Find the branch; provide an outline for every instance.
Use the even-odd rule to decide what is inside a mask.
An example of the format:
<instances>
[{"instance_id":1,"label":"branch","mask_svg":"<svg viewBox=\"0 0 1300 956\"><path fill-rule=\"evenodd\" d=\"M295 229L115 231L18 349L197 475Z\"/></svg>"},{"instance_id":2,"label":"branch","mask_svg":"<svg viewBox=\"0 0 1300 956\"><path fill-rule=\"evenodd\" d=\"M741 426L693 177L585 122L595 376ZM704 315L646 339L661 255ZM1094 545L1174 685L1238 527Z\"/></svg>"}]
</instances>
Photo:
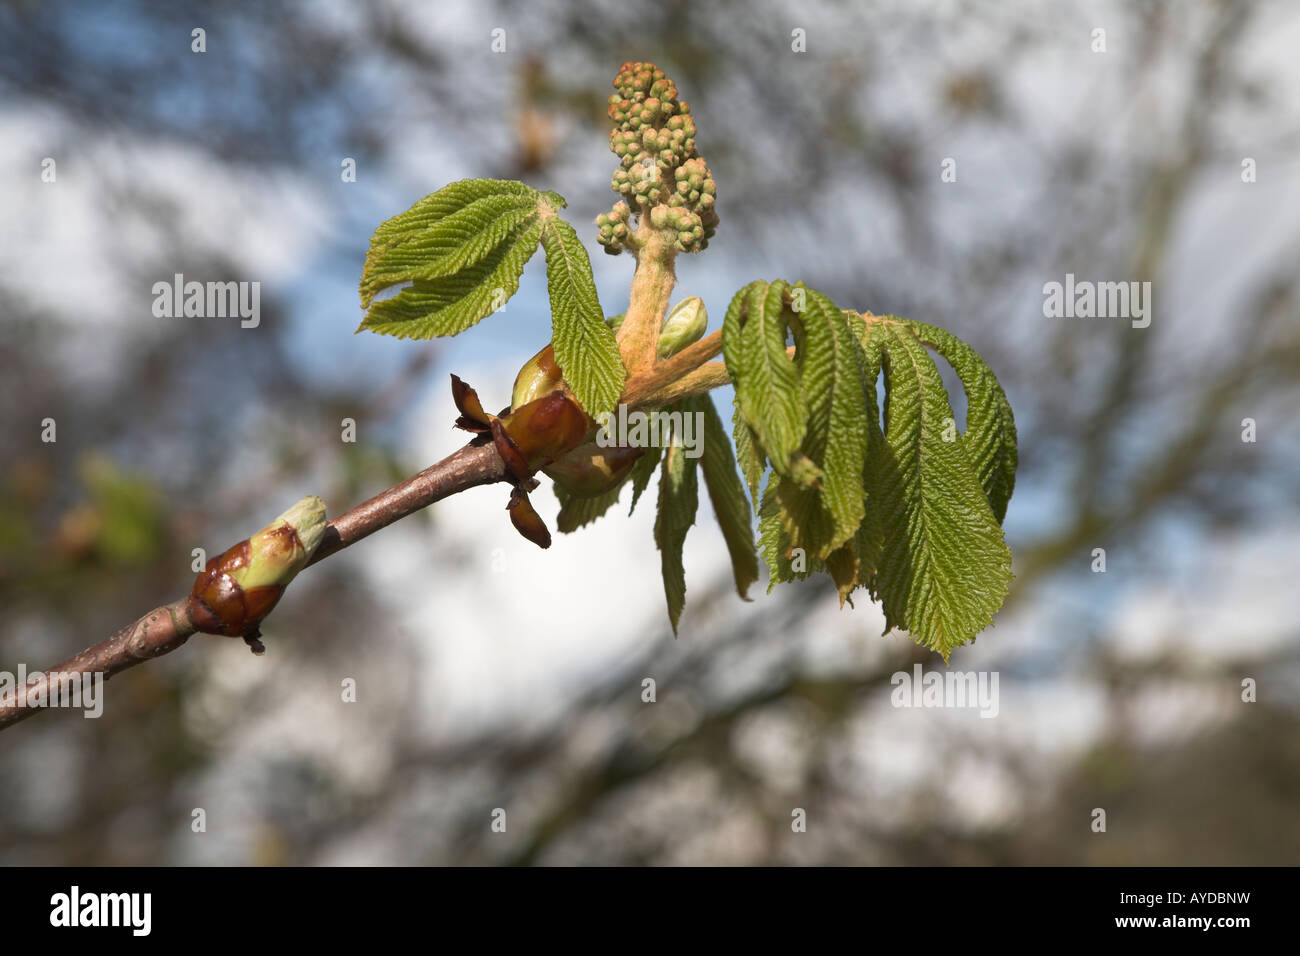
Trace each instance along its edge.
<instances>
[{"instance_id":1,"label":"branch","mask_svg":"<svg viewBox=\"0 0 1300 956\"><path fill-rule=\"evenodd\" d=\"M473 487L506 480L506 468L494 444L471 443L441 461L364 502L330 522L308 565L315 564L389 525L437 501ZM81 680L84 674L102 674L105 680L123 670L164 655L183 645L198 630L190 614L188 597L154 609L107 638L28 681L26 685L0 696L0 730L46 708L19 702L22 698L48 701L64 679Z\"/></svg>"}]
</instances>

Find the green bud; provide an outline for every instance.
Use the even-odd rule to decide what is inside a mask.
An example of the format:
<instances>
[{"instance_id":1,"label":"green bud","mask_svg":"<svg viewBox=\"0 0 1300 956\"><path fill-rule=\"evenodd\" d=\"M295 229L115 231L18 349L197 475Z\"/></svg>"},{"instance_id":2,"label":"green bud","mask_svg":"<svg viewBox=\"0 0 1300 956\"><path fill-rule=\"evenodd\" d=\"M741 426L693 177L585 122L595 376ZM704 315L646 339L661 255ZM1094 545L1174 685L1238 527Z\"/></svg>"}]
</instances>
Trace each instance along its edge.
<instances>
[{"instance_id":1,"label":"green bud","mask_svg":"<svg viewBox=\"0 0 1300 956\"><path fill-rule=\"evenodd\" d=\"M231 571L231 577L244 589L287 585L308 562L322 539L327 524L325 506L321 498L313 495L305 497L269 525L249 538L249 559L247 565Z\"/></svg>"},{"instance_id":2,"label":"green bud","mask_svg":"<svg viewBox=\"0 0 1300 956\"><path fill-rule=\"evenodd\" d=\"M703 336L708 324L707 311L701 298L692 296L682 300L671 309L664 323L657 345L658 358L663 359L675 354L697 341Z\"/></svg>"},{"instance_id":3,"label":"green bud","mask_svg":"<svg viewBox=\"0 0 1300 956\"><path fill-rule=\"evenodd\" d=\"M549 343L523 366L517 375L513 388L511 405L512 409L518 409L562 387L562 376L559 368L554 359L553 347Z\"/></svg>"}]
</instances>

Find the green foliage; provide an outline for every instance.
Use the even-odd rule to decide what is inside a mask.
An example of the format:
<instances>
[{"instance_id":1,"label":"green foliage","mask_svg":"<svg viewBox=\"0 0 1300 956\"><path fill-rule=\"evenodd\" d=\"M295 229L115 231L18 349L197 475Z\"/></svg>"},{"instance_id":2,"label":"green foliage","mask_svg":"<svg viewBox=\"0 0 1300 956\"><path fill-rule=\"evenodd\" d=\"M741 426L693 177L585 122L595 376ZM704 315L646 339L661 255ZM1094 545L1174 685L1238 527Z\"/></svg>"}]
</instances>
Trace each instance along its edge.
<instances>
[{"instance_id":1,"label":"green foliage","mask_svg":"<svg viewBox=\"0 0 1300 956\"><path fill-rule=\"evenodd\" d=\"M556 521L557 529L562 533L571 533L593 522L605 514L618 500L626 482L624 481L594 497L578 497L568 492L557 482L553 484L553 490L561 505Z\"/></svg>"},{"instance_id":2,"label":"green foliage","mask_svg":"<svg viewBox=\"0 0 1300 956\"><path fill-rule=\"evenodd\" d=\"M961 438L995 516L1001 523L1013 491L1018 460L1016 428L1012 411L1004 391L989 367L972 348L943 329L914 320L902 320L918 339L944 357L957 373L968 398L967 427Z\"/></svg>"},{"instance_id":3,"label":"green foliage","mask_svg":"<svg viewBox=\"0 0 1300 956\"><path fill-rule=\"evenodd\" d=\"M727 310L722 330L724 360L735 387L737 411L752 430L757 445L779 474L793 475L796 464L795 456L804 436L805 424L798 385L798 371L785 350L790 317L782 299L783 284L775 288L764 282L753 282L737 293Z\"/></svg>"},{"instance_id":4,"label":"green foliage","mask_svg":"<svg viewBox=\"0 0 1300 956\"><path fill-rule=\"evenodd\" d=\"M660 476L658 510L654 532L656 544L661 553L661 568L670 621L675 635L685 600L685 580L682 553L687 532L694 523L698 505L697 459L689 458L682 444L673 443L664 449L663 462Z\"/></svg>"},{"instance_id":5,"label":"green foliage","mask_svg":"<svg viewBox=\"0 0 1300 956\"><path fill-rule=\"evenodd\" d=\"M923 346L904 323L887 320L879 326L884 342L886 395L885 446L874 485L884 529L883 549L874 587L887 615L887 626L904 626L915 639L946 656L986 627L1003 602L1011 576L1010 554L963 442L944 440L953 415L937 368Z\"/></svg>"},{"instance_id":6,"label":"green foliage","mask_svg":"<svg viewBox=\"0 0 1300 956\"><path fill-rule=\"evenodd\" d=\"M662 455L662 448L647 448L635 464L629 477L633 487L633 493L629 513L630 517L635 511L636 505L658 468Z\"/></svg>"},{"instance_id":7,"label":"green foliage","mask_svg":"<svg viewBox=\"0 0 1300 956\"><path fill-rule=\"evenodd\" d=\"M825 571L844 601L860 586L883 603L888 627L899 626L946 657L985 628L1004 600L1011 576L1009 553L999 525L1013 486L1016 455L1014 424L1005 395L985 363L969 347L941 329L908 320L843 312L817 291L779 281L751 283L735 297L723 328L724 357L735 386L734 438L752 494L764 473L769 476L759 505L760 547L773 585ZM930 343L953 364L968 394L968 429L959 435L938 369L925 348ZM886 399L883 430L875 390L883 372Z\"/></svg>"},{"instance_id":8,"label":"green foliage","mask_svg":"<svg viewBox=\"0 0 1300 956\"><path fill-rule=\"evenodd\" d=\"M888 629L898 626L945 657L979 633L1003 604L1011 576L1011 559L1000 528L1014 487L1017 455L1015 422L1004 391L980 355L950 333L920 321L846 311L803 283L755 281L738 291L726 312L720 335L723 363L734 388L733 449L706 389L719 383L718 367L661 367L702 336L708 322L702 301L689 298L667 313L674 255L703 249L717 224L715 184L695 145L695 121L673 84L653 63L630 62L619 72L609 104L611 147L621 160L612 184L624 199L596 220L605 251L633 250L639 262L628 311L606 318L597 296L588 255L575 230L558 216L565 199L517 182L477 179L451 184L381 225L374 234L361 281L362 329L413 339L458 334L500 308L517 289L524 266L540 245L546 253L554 359L569 390L593 419L625 400L637 411L679 413L704 423L698 457L690 457L678 434L664 436L598 494L583 498L557 484L559 531L572 532L605 515L631 483L631 511L659 472L656 529L670 623L676 632L686 598L682 546L698 511L701 472L729 553L736 587L742 598L757 579L760 554L774 584L826 573L844 604L861 588L883 604ZM930 348L954 368L968 399L967 427L960 433ZM658 329L657 361L636 364L630 387L616 336L625 321L624 347L636 355L638 335ZM663 409L648 408L668 395L679 396ZM376 302L378 293L398 286L397 295Z\"/></svg>"},{"instance_id":9,"label":"green foliage","mask_svg":"<svg viewBox=\"0 0 1300 956\"><path fill-rule=\"evenodd\" d=\"M524 267L541 244L546 250L556 360L579 403L592 415L613 408L626 378L614 337L597 298L588 255L571 227L557 216L565 201L555 192L542 192L518 182L479 179L456 182L423 199L403 213L382 223L372 238L360 285L361 302L367 313L359 329L404 338L422 339L458 335L498 309L517 291ZM375 301L377 293L410 282L393 297Z\"/></svg>"},{"instance_id":10,"label":"green foliage","mask_svg":"<svg viewBox=\"0 0 1300 956\"><path fill-rule=\"evenodd\" d=\"M573 227L555 216L545 219L542 238L547 260L548 285L552 312L553 345L556 361L579 403L591 414L612 410L618 401L626 376L614 335L607 324L597 296L587 253Z\"/></svg>"},{"instance_id":11,"label":"green foliage","mask_svg":"<svg viewBox=\"0 0 1300 956\"><path fill-rule=\"evenodd\" d=\"M704 423L699 464L703 474L707 491L730 555L737 592L743 598L747 598L748 587L758 579L758 566L752 524L753 513L737 470L737 464L723 424L711 399L706 394L683 400L684 412L702 414Z\"/></svg>"}]
</instances>

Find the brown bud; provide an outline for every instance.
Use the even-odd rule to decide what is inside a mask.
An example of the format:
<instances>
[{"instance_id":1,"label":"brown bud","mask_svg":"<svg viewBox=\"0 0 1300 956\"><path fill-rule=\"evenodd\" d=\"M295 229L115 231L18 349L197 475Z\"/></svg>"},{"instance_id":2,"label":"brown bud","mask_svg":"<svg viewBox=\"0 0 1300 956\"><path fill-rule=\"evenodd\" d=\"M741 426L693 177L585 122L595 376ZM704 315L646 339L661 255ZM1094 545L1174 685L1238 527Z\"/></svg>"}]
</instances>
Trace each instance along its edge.
<instances>
[{"instance_id":1,"label":"brown bud","mask_svg":"<svg viewBox=\"0 0 1300 956\"><path fill-rule=\"evenodd\" d=\"M322 539L326 525L325 506L317 496L307 496L265 528L210 560L195 580L188 603L191 620L199 631L219 635L244 637L256 651L261 647L256 639L261 621L277 603L288 584L307 563Z\"/></svg>"},{"instance_id":2,"label":"brown bud","mask_svg":"<svg viewBox=\"0 0 1300 956\"><path fill-rule=\"evenodd\" d=\"M249 567L251 560L250 542L246 539L210 561L196 579L189 598L190 617L200 632L235 637L241 637L256 633L260 622L279 600L285 589L282 584L245 588L235 579L238 572Z\"/></svg>"},{"instance_id":3,"label":"brown bud","mask_svg":"<svg viewBox=\"0 0 1300 956\"><path fill-rule=\"evenodd\" d=\"M465 430L480 433L488 430L492 418L483 409L476 391L457 376L451 374L454 401L461 414L455 422L456 426Z\"/></svg>"},{"instance_id":4,"label":"brown bud","mask_svg":"<svg viewBox=\"0 0 1300 956\"><path fill-rule=\"evenodd\" d=\"M553 462L583 442L594 424L573 398L563 392L553 392L522 406L500 420L503 430L525 461L530 472L535 471Z\"/></svg>"},{"instance_id":5,"label":"brown bud","mask_svg":"<svg viewBox=\"0 0 1300 956\"><path fill-rule=\"evenodd\" d=\"M545 524L533 508L527 494L517 486L512 492L508 507L512 523L521 535L545 550L551 546L551 536Z\"/></svg>"}]
</instances>

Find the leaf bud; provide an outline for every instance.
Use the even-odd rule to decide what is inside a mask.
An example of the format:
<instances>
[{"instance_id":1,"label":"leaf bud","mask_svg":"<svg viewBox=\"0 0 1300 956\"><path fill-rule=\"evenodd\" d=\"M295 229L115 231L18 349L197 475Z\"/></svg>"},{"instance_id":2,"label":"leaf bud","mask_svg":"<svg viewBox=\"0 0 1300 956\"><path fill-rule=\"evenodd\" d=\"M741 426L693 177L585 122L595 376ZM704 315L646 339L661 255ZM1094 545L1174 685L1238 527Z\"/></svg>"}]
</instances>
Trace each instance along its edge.
<instances>
[{"instance_id":1,"label":"leaf bud","mask_svg":"<svg viewBox=\"0 0 1300 956\"><path fill-rule=\"evenodd\" d=\"M702 299L697 296L692 296L684 299L673 306L664 322L657 346L657 354L660 359L668 358L697 341L703 336L708 324L707 312Z\"/></svg>"},{"instance_id":2,"label":"leaf bud","mask_svg":"<svg viewBox=\"0 0 1300 956\"><path fill-rule=\"evenodd\" d=\"M256 639L261 621L277 603L285 588L309 561L322 539L327 526L325 506L319 497L308 495L265 528L210 560L196 579L189 598L189 613L196 628L205 633L244 637L256 651L261 647Z\"/></svg>"}]
</instances>

